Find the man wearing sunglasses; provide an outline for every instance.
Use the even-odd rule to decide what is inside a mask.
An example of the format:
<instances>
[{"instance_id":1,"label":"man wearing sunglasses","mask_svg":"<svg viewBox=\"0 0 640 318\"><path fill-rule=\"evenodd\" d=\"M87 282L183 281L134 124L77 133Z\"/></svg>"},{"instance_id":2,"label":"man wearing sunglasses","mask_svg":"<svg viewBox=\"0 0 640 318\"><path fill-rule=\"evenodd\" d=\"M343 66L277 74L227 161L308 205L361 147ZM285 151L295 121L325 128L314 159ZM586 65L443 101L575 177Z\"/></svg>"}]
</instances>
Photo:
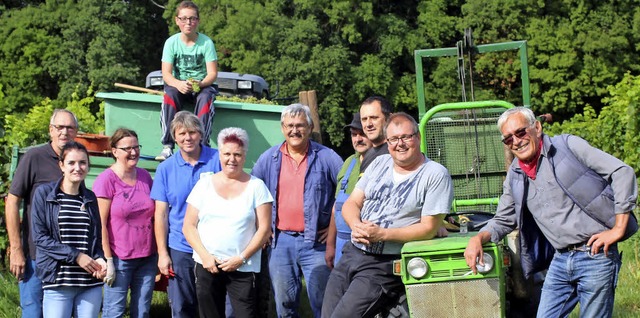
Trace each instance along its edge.
<instances>
[{"instance_id":1,"label":"man wearing sunglasses","mask_svg":"<svg viewBox=\"0 0 640 318\"><path fill-rule=\"evenodd\" d=\"M543 134L541 124L530 109L519 107L505 111L498 120L498 127L503 136L503 142L516 158L509 168L495 217L471 239L465 252L466 262L476 274L476 264L483 264L482 244L491 241L496 243L513 230L518 228L522 266L526 279L537 273L547 271L537 312L538 317L566 317L580 301L580 317L610 317L612 313L617 276L621 265L617 243L637 231L637 221L631 211L635 208L638 190L633 169L618 159L590 145L578 136L564 135L552 137Z\"/></svg>"}]
</instances>

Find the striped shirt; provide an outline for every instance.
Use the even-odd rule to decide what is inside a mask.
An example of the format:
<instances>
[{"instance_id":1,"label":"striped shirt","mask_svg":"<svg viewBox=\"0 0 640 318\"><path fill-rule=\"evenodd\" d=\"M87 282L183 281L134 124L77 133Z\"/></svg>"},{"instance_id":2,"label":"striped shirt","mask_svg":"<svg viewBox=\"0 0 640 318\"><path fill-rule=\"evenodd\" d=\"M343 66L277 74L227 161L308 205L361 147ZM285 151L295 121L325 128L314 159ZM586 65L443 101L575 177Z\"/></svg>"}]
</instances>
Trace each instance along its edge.
<instances>
[{"instance_id":1,"label":"striped shirt","mask_svg":"<svg viewBox=\"0 0 640 318\"><path fill-rule=\"evenodd\" d=\"M90 233L90 216L84 206L81 195L70 195L63 193L57 193L57 199L60 205L60 209L58 219L61 243L77 249L79 251L88 255L93 255L89 249L90 236L96 233ZM85 287L102 285L102 281L98 280L75 263L60 262L56 277L55 283L45 283L43 288L46 289L64 286L75 287Z\"/></svg>"}]
</instances>

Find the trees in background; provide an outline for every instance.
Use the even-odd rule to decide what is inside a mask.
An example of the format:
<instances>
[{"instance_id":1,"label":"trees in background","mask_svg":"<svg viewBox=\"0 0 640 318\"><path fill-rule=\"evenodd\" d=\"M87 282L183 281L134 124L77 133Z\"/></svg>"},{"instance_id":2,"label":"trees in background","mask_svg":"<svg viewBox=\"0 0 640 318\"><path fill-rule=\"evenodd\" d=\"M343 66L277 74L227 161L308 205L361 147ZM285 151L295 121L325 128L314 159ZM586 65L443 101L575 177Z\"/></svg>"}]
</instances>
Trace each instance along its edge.
<instances>
[{"instance_id":1,"label":"trees in background","mask_svg":"<svg viewBox=\"0 0 640 318\"><path fill-rule=\"evenodd\" d=\"M318 92L321 120L334 145L340 144L344 136L342 126L365 97L374 94L384 95L392 100L397 110L417 114L413 50L452 46L462 39L464 28L472 28L476 44L521 40L528 40L532 99L532 108L537 112L553 112L556 118L564 119L593 110L597 115L604 105L603 98L610 95L608 88L622 81L625 73L636 74L639 70L640 9L631 1L564 0L560 1L516 0L365 0L361 1L345 0L324 1L314 0L195 0L201 9L200 30L216 42L221 70L262 75L269 81L274 92L279 85L280 97L296 96L299 91L314 89ZM75 93L82 99L90 92L112 90L114 81L142 85L148 71L159 69L162 44L168 35L177 32L173 17L178 0L154 1L166 5L164 11L149 0L106 1L102 0L33 0L29 1L6 1L0 8L0 35L4 40L0 45L0 89L4 96L0 103L0 122L9 113L24 113L48 97L56 108L66 105ZM519 65L515 55L501 53L475 56L473 70L476 100L495 98L520 103ZM425 62L428 105L461 100L455 58L440 58ZM94 102L93 111L99 110Z\"/></svg>"}]
</instances>

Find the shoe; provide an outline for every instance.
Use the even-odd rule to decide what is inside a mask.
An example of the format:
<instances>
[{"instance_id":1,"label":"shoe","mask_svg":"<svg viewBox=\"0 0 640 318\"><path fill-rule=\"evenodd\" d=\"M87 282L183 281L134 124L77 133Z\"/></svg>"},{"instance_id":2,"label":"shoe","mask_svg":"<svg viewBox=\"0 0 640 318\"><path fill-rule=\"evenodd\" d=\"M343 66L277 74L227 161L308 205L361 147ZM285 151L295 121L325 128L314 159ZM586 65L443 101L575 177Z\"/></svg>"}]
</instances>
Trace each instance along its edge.
<instances>
[{"instance_id":1,"label":"shoe","mask_svg":"<svg viewBox=\"0 0 640 318\"><path fill-rule=\"evenodd\" d=\"M159 155L155 157L155 160L162 161L166 160L168 158L173 154L172 149L171 147L165 146L164 145L163 149Z\"/></svg>"}]
</instances>

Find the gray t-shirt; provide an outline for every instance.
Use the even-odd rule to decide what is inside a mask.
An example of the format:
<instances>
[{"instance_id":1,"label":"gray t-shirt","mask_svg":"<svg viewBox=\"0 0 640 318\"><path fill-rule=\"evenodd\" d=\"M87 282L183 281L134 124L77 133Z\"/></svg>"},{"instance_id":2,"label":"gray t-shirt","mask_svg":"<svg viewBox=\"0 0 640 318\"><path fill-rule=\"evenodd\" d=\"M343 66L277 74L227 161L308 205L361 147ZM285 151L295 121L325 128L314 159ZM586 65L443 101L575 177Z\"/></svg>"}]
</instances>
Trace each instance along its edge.
<instances>
[{"instance_id":1,"label":"gray t-shirt","mask_svg":"<svg viewBox=\"0 0 640 318\"><path fill-rule=\"evenodd\" d=\"M448 170L438 163L426 158L424 163L415 171L408 175L403 176L398 182L394 182L393 159L389 154L380 156L374 160L356 185L357 189L364 191L365 197L362 209L360 214L361 220L368 220L384 228L401 228L420 222L421 217L449 213L453 198L453 185ZM379 254L400 254L403 243L397 242L377 242L368 246L352 241L355 246L370 253Z\"/></svg>"}]
</instances>

